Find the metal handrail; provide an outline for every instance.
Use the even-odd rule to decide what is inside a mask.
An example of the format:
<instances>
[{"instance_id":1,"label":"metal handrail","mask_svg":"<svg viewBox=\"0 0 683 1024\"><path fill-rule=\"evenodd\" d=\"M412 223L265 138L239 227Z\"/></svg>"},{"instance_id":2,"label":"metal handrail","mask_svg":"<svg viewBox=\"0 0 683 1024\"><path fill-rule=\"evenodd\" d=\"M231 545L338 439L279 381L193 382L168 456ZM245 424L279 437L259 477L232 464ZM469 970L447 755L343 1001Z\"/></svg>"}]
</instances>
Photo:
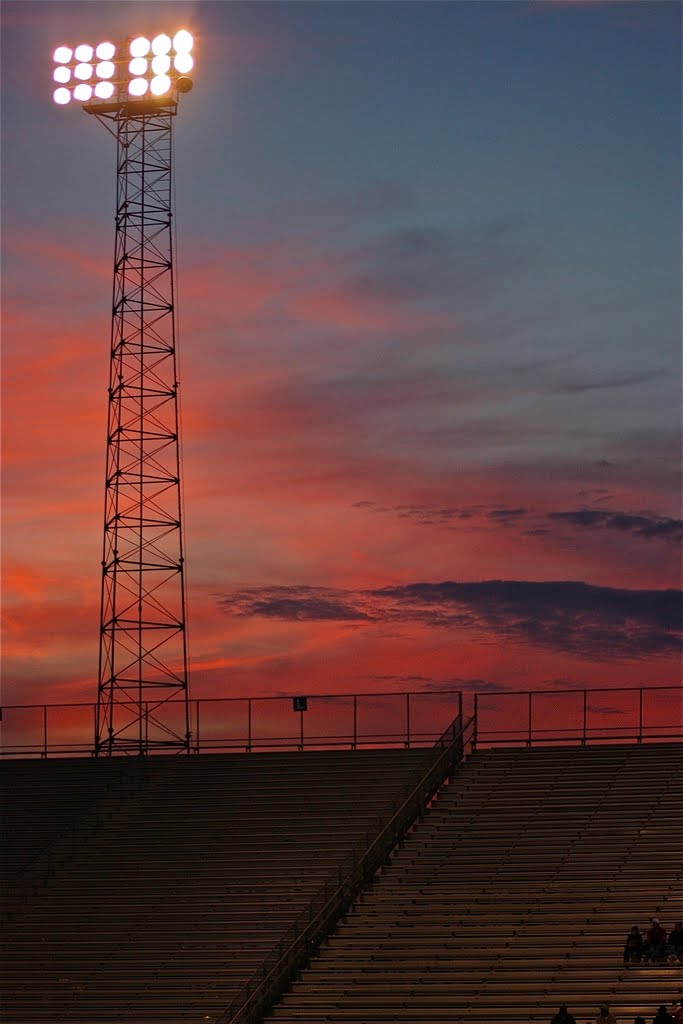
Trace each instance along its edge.
<instances>
[{"instance_id":1,"label":"metal handrail","mask_svg":"<svg viewBox=\"0 0 683 1024\"><path fill-rule=\"evenodd\" d=\"M429 768L398 804L394 802L388 819L379 818L375 829L366 831L362 853L357 847L347 856L333 876L313 898L307 908L266 958L261 966L236 995L224 1013L218 1017L216 1024L253 1024L272 1006L288 984L303 968L365 885L370 883L375 874L420 815L443 782L463 758L468 731L474 731L474 716L463 725L460 713L432 747L435 755Z\"/></svg>"}]
</instances>

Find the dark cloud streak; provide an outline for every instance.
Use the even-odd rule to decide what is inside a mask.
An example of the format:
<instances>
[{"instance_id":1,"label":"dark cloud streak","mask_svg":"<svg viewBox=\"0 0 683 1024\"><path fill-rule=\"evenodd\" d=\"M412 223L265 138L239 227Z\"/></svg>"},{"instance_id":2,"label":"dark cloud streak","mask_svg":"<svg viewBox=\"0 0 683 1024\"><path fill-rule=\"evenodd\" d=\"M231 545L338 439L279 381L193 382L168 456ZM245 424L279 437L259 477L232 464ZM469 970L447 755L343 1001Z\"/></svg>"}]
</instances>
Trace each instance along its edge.
<instances>
[{"instance_id":1,"label":"dark cloud streak","mask_svg":"<svg viewBox=\"0 0 683 1024\"><path fill-rule=\"evenodd\" d=\"M359 591L303 586L246 588L221 597L218 604L229 613L242 617L260 617L294 622L351 621L368 625L386 623L419 623L425 627L459 630L479 636L493 636L502 641L526 643L572 655L607 660L672 655L681 649L681 592L676 590L630 590L596 586L574 581L549 582L490 580L477 582L416 583Z\"/></svg>"}]
</instances>

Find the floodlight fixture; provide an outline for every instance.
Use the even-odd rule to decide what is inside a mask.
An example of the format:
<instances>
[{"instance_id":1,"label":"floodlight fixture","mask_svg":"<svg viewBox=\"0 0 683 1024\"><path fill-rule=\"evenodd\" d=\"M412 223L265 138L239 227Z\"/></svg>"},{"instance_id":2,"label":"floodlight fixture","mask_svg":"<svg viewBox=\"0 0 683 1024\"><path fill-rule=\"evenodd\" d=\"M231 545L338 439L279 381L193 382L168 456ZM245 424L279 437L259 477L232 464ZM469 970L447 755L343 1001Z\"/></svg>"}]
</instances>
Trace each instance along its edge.
<instances>
[{"instance_id":1,"label":"floodlight fixture","mask_svg":"<svg viewBox=\"0 0 683 1024\"><path fill-rule=\"evenodd\" d=\"M148 70L148 62L146 58L142 57L134 57L129 63L129 71L132 76L144 76Z\"/></svg>"},{"instance_id":2,"label":"floodlight fixture","mask_svg":"<svg viewBox=\"0 0 683 1024\"><path fill-rule=\"evenodd\" d=\"M193 46L193 37L187 30L180 30L175 35L173 39L173 48L178 52L189 52Z\"/></svg>"},{"instance_id":3,"label":"floodlight fixture","mask_svg":"<svg viewBox=\"0 0 683 1024\"><path fill-rule=\"evenodd\" d=\"M177 107L178 94L189 92L193 84L192 74L194 66L193 50L194 42L192 34L182 27L172 35L162 32L152 37L139 35L118 43L107 40L98 43L80 42L75 46L63 45L54 49L52 78L53 82L68 89L69 98L85 104L88 113L104 116L124 113L127 104L134 102L148 104L150 114L158 109L160 104ZM54 90L53 100L61 106L68 103L61 91ZM98 89L100 80L112 83L113 89ZM90 82L90 91L79 86Z\"/></svg>"},{"instance_id":4,"label":"floodlight fixture","mask_svg":"<svg viewBox=\"0 0 683 1024\"><path fill-rule=\"evenodd\" d=\"M167 74L171 67L171 58L166 54L159 54L152 59L151 64L152 72L156 75Z\"/></svg>"},{"instance_id":5,"label":"floodlight fixture","mask_svg":"<svg viewBox=\"0 0 683 1024\"><path fill-rule=\"evenodd\" d=\"M172 45L172 40L167 34L160 34L153 39L151 46L152 50L155 55L164 55L168 53Z\"/></svg>"},{"instance_id":6,"label":"floodlight fixture","mask_svg":"<svg viewBox=\"0 0 683 1024\"><path fill-rule=\"evenodd\" d=\"M194 63L192 56L188 53L179 53L174 59L174 69L180 73L185 74L192 70Z\"/></svg>"},{"instance_id":7,"label":"floodlight fixture","mask_svg":"<svg viewBox=\"0 0 683 1024\"><path fill-rule=\"evenodd\" d=\"M71 94L69 90L62 87L55 90L53 96L54 102L60 105L64 105L69 103L71 98Z\"/></svg>"},{"instance_id":8,"label":"floodlight fixture","mask_svg":"<svg viewBox=\"0 0 683 1024\"><path fill-rule=\"evenodd\" d=\"M114 91L114 87L111 82L101 81L96 84L94 91L94 95L100 99L106 100L112 98Z\"/></svg>"},{"instance_id":9,"label":"floodlight fixture","mask_svg":"<svg viewBox=\"0 0 683 1024\"><path fill-rule=\"evenodd\" d=\"M151 45L150 41L145 37L139 37L131 41L129 49L132 57L142 57L146 56L150 49Z\"/></svg>"},{"instance_id":10,"label":"floodlight fixture","mask_svg":"<svg viewBox=\"0 0 683 1024\"><path fill-rule=\"evenodd\" d=\"M151 82L151 92L156 96L161 96L167 93L171 87L171 80L168 75L161 74L154 77Z\"/></svg>"},{"instance_id":11,"label":"floodlight fixture","mask_svg":"<svg viewBox=\"0 0 683 1024\"><path fill-rule=\"evenodd\" d=\"M111 61L116 53L116 45L110 42L101 42L96 48L95 52L98 59L105 61Z\"/></svg>"}]
</instances>

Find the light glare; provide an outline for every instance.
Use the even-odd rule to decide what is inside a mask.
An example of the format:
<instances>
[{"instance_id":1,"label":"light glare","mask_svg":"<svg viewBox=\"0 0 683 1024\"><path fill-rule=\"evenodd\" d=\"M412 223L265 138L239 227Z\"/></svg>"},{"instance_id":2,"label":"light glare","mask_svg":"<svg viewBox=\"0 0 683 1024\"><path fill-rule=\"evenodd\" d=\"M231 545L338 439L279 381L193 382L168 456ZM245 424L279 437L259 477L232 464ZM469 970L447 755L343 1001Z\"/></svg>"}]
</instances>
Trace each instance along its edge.
<instances>
[{"instance_id":1,"label":"light glare","mask_svg":"<svg viewBox=\"0 0 683 1024\"><path fill-rule=\"evenodd\" d=\"M130 52L132 57L144 57L149 52L150 46L150 41L145 37L138 37L132 41L130 45Z\"/></svg>"},{"instance_id":2,"label":"light glare","mask_svg":"<svg viewBox=\"0 0 683 1024\"><path fill-rule=\"evenodd\" d=\"M70 93L68 89L64 88L59 88L54 91L53 98L55 103L62 105L67 104L70 100Z\"/></svg>"},{"instance_id":3,"label":"light glare","mask_svg":"<svg viewBox=\"0 0 683 1024\"><path fill-rule=\"evenodd\" d=\"M96 49L96 56L103 61L111 61L115 54L116 48L114 44L110 42L101 42Z\"/></svg>"},{"instance_id":4,"label":"light glare","mask_svg":"<svg viewBox=\"0 0 683 1024\"><path fill-rule=\"evenodd\" d=\"M77 65L74 71L74 76L82 81L88 80L92 75L93 70L92 65L86 63L82 63Z\"/></svg>"},{"instance_id":5,"label":"light glare","mask_svg":"<svg viewBox=\"0 0 683 1024\"><path fill-rule=\"evenodd\" d=\"M171 40L169 36L165 34L160 34L154 38L151 45L153 53L157 55L162 55L167 54L171 47Z\"/></svg>"},{"instance_id":6,"label":"light glare","mask_svg":"<svg viewBox=\"0 0 683 1024\"><path fill-rule=\"evenodd\" d=\"M148 82L144 79L140 78L133 78L129 84L129 93L133 96L143 96L147 90L148 86Z\"/></svg>"},{"instance_id":7,"label":"light glare","mask_svg":"<svg viewBox=\"0 0 683 1024\"><path fill-rule=\"evenodd\" d=\"M65 83L69 81L71 77L71 72L69 68L64 66L60 66L55 69L53 74L53 78L55 82L61 83Z\"/></svg>"},{"instance_id":8,"label":"light glare","mask_svg":"<svg viewBox=\"0 0 683 1024\"><path fill-rule=\"evenodd\" d=\"M136 57L129 62L129 70L132 75L137 76L141 76L147 73L148 67L148 61L142 57Z\"/></svg>"},{"instance_id":9,"label":"light glare","mask_svg":"<svg viewBox=\"0 0 683 1024\"><path fill-rule=\"evenodd\" d=\"M90 61L93 55L93 47L87 44L81 44L76 47L74 54L76 60L84 62Z\"/></svg>"},{"instance_id":10,"label":"light glare","mask_svg":"<svg viewBox=\"0 0 683 1024\"><path fill-rule=\"evenodd\" d=\"M74 90L74 98L80 101L86 101L90 99L92 95L92 86L85 84L78 84Z\"/></svg>"},{"instance_id":11,"label":"light glare","mask_svg":"<svg viewBox=\"0 0 683 1024\"><path fill-rule=\"evenodd\" d=\"M155 56L152 61L152 71L157 75L165 75L171 67L171 60L169 56L165 54Z\"/></svg>"},{"instance_id":12,"label":"light glare","mask_svg":"<svg viewBox=\"0 0 683 1024\"><path fill-rule=\"evenodd\" d=\"M62 64L69 62L72 56L72 51L69 47L61 46L54 51L54 62Z\"/></svg>"},{"instance_id":13,"label":"light glare","mask_svg":"<svg viewBox=\"0 0 683 1024\"><path fill-rule=\"evenodd\" d=\"M173 46L177 53L184 52L188 52L192 49L193 43L193 37L187 30L180 30L175 35L173 41Z\"/></svg>"},{"instance_id":14,"label":"light glare","mask_svg":"<svg viewBox=\"0 0 683 1024\"><path fill-rule=\"evenodd\" d=\"M151 90L154 95L159 96L165 94L171 88L171 81L169 77L163 73L153 78L151 84Z\"/></svg>"},{"instance_id":15,"label":"light glare","mask_svg":"<svg viewBox=\"0 0 683 1024\"><path fill-rule=\"evenodd\" d=\"M114 85L110 82L101 81L96 84L94 92L96 96L101 99L108 99L114 94Z\"/></svg>"},{"instance_id":16,"label":"light glare","mask_svg":"<svg viewBox=\"0 0 683 1024\"><path fill-rule=\"evenodd\" d=\"M182 74L188 73L193 68L194 62L192 56L188 53L179 53L174 59L174 66L177 71Z\"/></svg>"},{"instance_id":17,"label":"light glare","mask_svg":"<svg viewBox=\"0 0 683 1024\"><path fill-rule=\"evenodd\" d=\"M115 72L115 65L109 61L103 61L96 66L96 73L97 77L103 79L108 79L112 78Z\"/></svg>"}]
</instances>

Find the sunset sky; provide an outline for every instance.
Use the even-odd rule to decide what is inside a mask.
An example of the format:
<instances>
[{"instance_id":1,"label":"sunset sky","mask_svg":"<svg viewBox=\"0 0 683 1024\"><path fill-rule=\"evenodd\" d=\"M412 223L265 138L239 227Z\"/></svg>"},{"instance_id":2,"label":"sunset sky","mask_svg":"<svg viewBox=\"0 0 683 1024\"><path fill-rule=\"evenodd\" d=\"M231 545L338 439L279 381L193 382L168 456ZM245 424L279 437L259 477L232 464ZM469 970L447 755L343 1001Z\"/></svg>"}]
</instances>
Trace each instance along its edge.
<instances>
[{"instance_id":1,"label":"sunset sky","mask_svg":"<svg viewBox=\"0 0 683 1024\"><path fill-rule=\"evenodd\" d=\"M680 679L681 235L681 11L678 2L570 0L374 3L3 2L2 58L3 704L95 700L96 686L116 144L91 117L51 103L51 55L55 45L190 28L197 38L197 74L175 125L178 250L178 294L192 696L468 687L482 690L674 684Z\"/></svg>"}]
</instances>

